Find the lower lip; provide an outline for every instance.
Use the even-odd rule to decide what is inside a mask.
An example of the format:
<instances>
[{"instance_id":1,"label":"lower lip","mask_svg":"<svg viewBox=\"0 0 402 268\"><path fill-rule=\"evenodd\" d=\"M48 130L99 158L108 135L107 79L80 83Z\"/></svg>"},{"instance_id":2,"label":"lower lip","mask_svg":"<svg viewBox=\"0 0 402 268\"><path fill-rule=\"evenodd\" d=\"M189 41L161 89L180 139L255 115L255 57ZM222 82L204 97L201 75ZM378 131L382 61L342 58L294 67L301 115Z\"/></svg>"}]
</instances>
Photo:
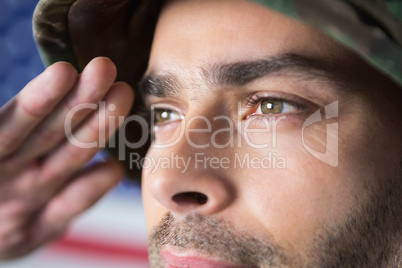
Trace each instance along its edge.
<instances>
[{"instance_id":1,"label":"lower lip","mask_svg":"<svg viewBox=\"0 0 402 268\"><path fill-rule=\"evenodd\" d=\"M212 260L198 256L196 254L192 254L187 252L183 254L184 253L178 253L171 251L167 249L163 249L161 252L162 257L168 264L167 268L190 268L188 267L195 268L240 268L240 267L221 262Z\"/></svg>"}]
</instances>

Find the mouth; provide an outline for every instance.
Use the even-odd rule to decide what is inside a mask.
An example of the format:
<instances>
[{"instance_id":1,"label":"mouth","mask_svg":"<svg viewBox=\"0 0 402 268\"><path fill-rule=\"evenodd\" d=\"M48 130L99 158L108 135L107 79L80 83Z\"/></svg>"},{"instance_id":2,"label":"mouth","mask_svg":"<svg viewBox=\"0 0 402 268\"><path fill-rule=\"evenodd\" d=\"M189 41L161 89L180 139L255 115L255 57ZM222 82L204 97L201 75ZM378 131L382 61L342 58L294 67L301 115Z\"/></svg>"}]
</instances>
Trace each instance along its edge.
<instances>
[{"instance_id":1,"label":"mouth","mask_svg":"<svg viewBox=\"0 0 402 268\"><path fill-rule=\"evenodd\" d=\"M216 260L211 257L206 257L201 255L195 251L179 251L174 249L173 247L165 246L161 251L161 257L165 260L166 264L166 268L246 268L243 266L239 266L224 262Z\"/></svg>"}]
</instances>

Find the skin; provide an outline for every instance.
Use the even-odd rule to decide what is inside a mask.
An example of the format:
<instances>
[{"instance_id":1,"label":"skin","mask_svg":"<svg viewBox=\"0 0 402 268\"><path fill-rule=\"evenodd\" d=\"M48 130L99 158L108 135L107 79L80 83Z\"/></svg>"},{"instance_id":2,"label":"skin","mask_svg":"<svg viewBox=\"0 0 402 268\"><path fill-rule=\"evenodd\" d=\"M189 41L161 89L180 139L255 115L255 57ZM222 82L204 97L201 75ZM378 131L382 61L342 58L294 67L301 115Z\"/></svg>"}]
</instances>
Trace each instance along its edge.
<instances>
[{"instance_id":1,"label":"skin","mask_svg":"<svg viewBox=\"0 0 402 268\"><path fill-rule=\"evenodd\" d=\"M186 130L190 139L183 139L168 148L158 149L156 144L165 143L177 134L180 120L171 121L155 128L156 140L147 155L154 159L174 154L188 159L201 152L207 157L228 157L232 163L235 155L249 153L251 157L264 157L271 151L287 160L285 168L203 168L195 168L193 161L185 172L180 168L144 168L143 192L144 203L150 237L150 259L152 267L165 267L166 263L160 255L161 248L176 255L201 257L224 262L230 266L259 267L396 267L401 264L401 169L402 155L400 111L401 89L364 63L350 52L312 29L250 2L235 0L194 0L190 1L172 1L165 5L158 23L147 75L175 74L178 84L177 95L160 98L153 96L146 97L146 105L175 110L187 120L200 115L210 120L212 132L228 127L228 121L213 121L213 117L225 115L235 122L234 138L242 140L241 146L196 149L194 145L206 144L212 138L210 133L196 133ZM0 109L0 259L14 258L29 252L62 233L73 218L89 207L118 182L122 172L121 167L111 160L83 170L84 165L100 148L87 149L75 147L66 140L63 126L68 110L78 104L87 103L97 104L102 100L117 106L115 111L106 111L106 116L125 116L133 103L132 89L126 83L115 83L116 67L107 58L96 58L79 75L68 63L56 63L26 86L16 97ZM211 77L211 66L278 56L290 53L318 59L332 70L331 79L316 72L302 72L291 69L238 86L214 84L204 77ZM258 150L247 144L243 130L248 122L251 130L263 127L265 122L277 116L255 114L258 104L246 106L246 98L261 92L265 95L300 101L306 109L292 111L277 125L277 146ZM310 115L337 100L339 106L338 117L312 125L305 132L305 143L321 153L327 149L331 158L339 161L334 168L309 153L302 142L302 125ZM109 121L98 123L99 112L85 111L73 118L74 134L87 142L98 140L98 130L108 129ZM333 147L326 147L327 123L338 123L338 155ZM272 133L251 133L249 139L258 144L272 140ZM215 136L221 145L228 141L228 133L221 133ZM205 121L195 121L191 128L205 128ZM241 104L241 117L237 117L239 100Z\"/></svg>"},{"instance_id":2,"label":"skin","mask_svg":"<svg viewBox=\"0 0 402 268\"><path fill-rule=\"evenodd\" d=\"M176 255L201 257L241 266L255 267L393 267L400 264L401 236L401 167L402 153L400 113L398 102L401 98L400 89L347 50L313 29L253 3L242 1L208 1L169 1L161 13L155 35L147 75L174 75L178 85L177 93L163 97L146 96L147 105L181 114L183 119L166 121L155 128L155 140L146 157L155 159L177 155L186 159L194 159L197 152L207 157L229 158L232 164L236 154L263 157L272 151L286 159L286 168L229 168L195 167L194 161L184 173L181 167L159 168L143 168L143 198L150 236L151 267L165 267L166 263L160 256L160 249ZM241 146L218 148L212 145L202 150L193 146L209 143L212 133L193 133L186 129L189 139L183 138L167 148L157 148L156 144L167 143L177 137L182 122L196 116L203 116L211 122L212 132L227 127L225 123L214 121L214 117L223 115L233 119L236 126L235 138L245 139L242 129L248 121L251 129L262 128L264 122L279 115L258 115L237 118L237 103L243 100L242 113L249 114L259 104L244 108L244 98L257 92L286 99L290 97L312 105L306 109L285 113L286 118L278 124L276 148L255 149L243 142ZM285 54L291 53L321 60L333 70L334 78L327 80L313 73L307 74L296 71L284 71L277 75L262 78L241 86L211 84L204 76L215 65L254 60ZM325 152L327 123L338 123L338 164L334 168L310 154L303 145L301 135L303 122L315 111L337 101L339 106L338 118L312 125L305 133L305 143L318 151ZM272 138L272 133L249 135L254 143L260 144ZM207 202L198 202L197 196L185 194L195 192L207 196ZM206 128L205 121L197 120L190 128ZM220 134L222 145L229 139L228 134ZM335 148L328 147L330 156L336 158Z\"/></svg>"}]
</instances>

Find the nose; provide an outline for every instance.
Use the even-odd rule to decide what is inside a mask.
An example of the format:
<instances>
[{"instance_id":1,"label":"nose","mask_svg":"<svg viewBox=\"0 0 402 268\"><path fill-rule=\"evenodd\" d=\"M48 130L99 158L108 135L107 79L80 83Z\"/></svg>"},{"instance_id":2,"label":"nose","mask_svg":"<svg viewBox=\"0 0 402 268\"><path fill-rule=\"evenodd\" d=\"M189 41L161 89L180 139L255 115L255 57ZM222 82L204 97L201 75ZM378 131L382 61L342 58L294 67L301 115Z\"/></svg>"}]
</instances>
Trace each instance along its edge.
<instances>
[{"instance_id":1,"label":"nose","mask_svg":"<svg viewBox=\"0 0 402 268\"><path fill-rule=\"evenodd\" d=\"M213 174L207 174L207 169L200 173L191 171L192 174L182 173L166 169L162 169L149 177L146 181L149 193L161 204L174 214L183 215L193 212L198 214L211 215L219 212L229 205L235 196L233 189L229 184L226 179L217 176Z\"/></svg>"},{"instance_id":2,"label":"nose","mask_svg":"<svg viewBox=\"0 0 402 268\"><path fill-rule=\"evenodd\" d=\"M148 192L152 197L165 207L175 216L183 216L190 213L194 213L206 215L211 215L222 211L232 203L236 195L234 186L230 176L230 168L224 168L229 166L228 162L229 158L224 156L225 149L219 149L212 148L212 144L205 148L201 149L194 146L195 140L206 145L206 137L200 137L203 135L212 135L209 133L194 133L183 137L179 142L170 148L162 149L155 149L151 148L148 154L148 158L155 158L154 164L158 161L166 163L165 167L159 166L147 169L144 169L144 182ZM192 137L192 135L197 135L197 137Z\"/></svg>"}]
</instances>

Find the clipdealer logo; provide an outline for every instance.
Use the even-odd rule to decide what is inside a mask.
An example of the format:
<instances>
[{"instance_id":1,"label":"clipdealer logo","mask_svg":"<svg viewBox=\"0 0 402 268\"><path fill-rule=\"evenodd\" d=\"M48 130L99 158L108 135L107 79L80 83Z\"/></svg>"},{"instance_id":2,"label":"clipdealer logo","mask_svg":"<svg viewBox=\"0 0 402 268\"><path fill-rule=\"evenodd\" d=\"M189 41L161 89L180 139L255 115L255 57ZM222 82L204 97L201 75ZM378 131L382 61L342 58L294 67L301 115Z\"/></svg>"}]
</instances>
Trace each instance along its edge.
<instances>
[{"instance_id":1,"label":"clipdealer logo","mask_svg":"<svg viewBox=\"0 0 402 268\"><path fill-rule=\"evenodd\" d=\"M104 148L107 146L111 148L116 148L116 138L119 139L118 147L119 160L126 160L126 149L130 148L134 149L142 147L146 142L154 123L151 119L151 125L143 118L137 115L132 115L126 118L123 116L116 117L112 116L106 117L106 110L114 111L116 108L114 104L107 105L101 101L99 105L93 104L80 104L70 110L66 118L64 126L66 135L69 141L74 145L80 148ZM242 136L249 147L256 149L264 149L270 147L277 148L277 126L282 120L286 119L286 115L278 117L272 118L268 120L264 120L265 127L261 129L249 128L250 120L242 127L240 119L237 129L241 129L241 135L235 135L236 129L231 118L224 116L215 117L212 121L222 120L226 120L228 124L228 128L219 129L214 132L212 129L212 125L208 118L197 116L188 120L182 119L180 134L174 141L167 144L154 144L153 147L161 149L173 146L179 142L182 138L186 138L189 144L197 149L210 147L211 143L214 148L235 147L242 147ZM327 121L338 117L338 100L324 107L325 116L322 115L321 109L316 111L307 118L303 124L302 129L302 145L312 156L329 165L334 167L338 166L338 122L333 122L326 124L326 139L325 152L320 152L311 147L307 144L305 132L308 128L317 124L321 124ZM104 122L108 121L109 128L108 132L104 129L99 129L99 136L97 141L87 142L80 141L74 136L72 128L72 119L75 114L82 109L99 110L99 126ZM140 140L133 143L128 141L125 136L126 132L125 129L130 122L135 122L141 126L142 135ZM194 144L190 138L189 132L210 134L211 140L206 144ZM249 135L267 133L271 138L262 144L255 144L249 139ZM218 144L216 140L216 135L223 132L227 132L228 140L225 144ZM191 123L196 119L205 121L206 128L199 129L190 127ZM113 133L117 122L120 126L120 134L107 140L106 133Z\"/></svg>"},{"instance_id":2,"label":"clipdealer logo","mask_svg":"<svg viewBox=\"0 0 402 268\"><path fill-rule=\"evenodd\" d=\"M302 140L304 148L312 155L321 161L329 165L334 167L338 166L338 122L327 124L326 129L326 142L325 151L326 152L322 153L312 148L306 144L305 139L305 132L306 128L320 122L338 117L338 101L337 101L325 106L325 119L323 119L321 114L321 110L318 110L308 117L304 123L302 127Z\"/></svg>"}]
</instances>

